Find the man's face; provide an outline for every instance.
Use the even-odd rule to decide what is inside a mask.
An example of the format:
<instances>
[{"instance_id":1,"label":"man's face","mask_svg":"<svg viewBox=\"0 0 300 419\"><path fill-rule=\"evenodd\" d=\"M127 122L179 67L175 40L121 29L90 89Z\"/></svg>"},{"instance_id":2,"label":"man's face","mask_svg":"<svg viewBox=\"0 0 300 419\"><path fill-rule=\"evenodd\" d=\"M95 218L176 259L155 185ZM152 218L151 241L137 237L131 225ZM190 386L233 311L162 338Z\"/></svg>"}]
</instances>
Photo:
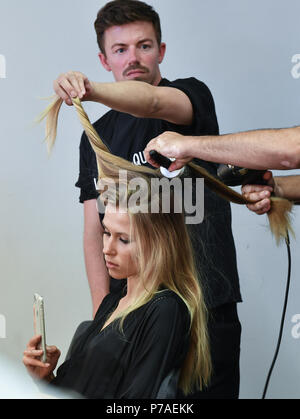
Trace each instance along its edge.
<instances>
[{"instance_id":1,"label":"man's face","mask_svg":"<svg viewBox=\"0 0 300 419\"><path fill-rule=\"evenodd\" d=\"M101 62L105 69L112 72L116 81L131 80L140 80L155 85L159 83L161 76L159 66L163 59L165 51L165 44L158 45L152 23L142 21L138 21L132 23L111 27L105 31L104 43L105 49L105 54L100 53L99 55Z\"/></svg>"}]
</instances>

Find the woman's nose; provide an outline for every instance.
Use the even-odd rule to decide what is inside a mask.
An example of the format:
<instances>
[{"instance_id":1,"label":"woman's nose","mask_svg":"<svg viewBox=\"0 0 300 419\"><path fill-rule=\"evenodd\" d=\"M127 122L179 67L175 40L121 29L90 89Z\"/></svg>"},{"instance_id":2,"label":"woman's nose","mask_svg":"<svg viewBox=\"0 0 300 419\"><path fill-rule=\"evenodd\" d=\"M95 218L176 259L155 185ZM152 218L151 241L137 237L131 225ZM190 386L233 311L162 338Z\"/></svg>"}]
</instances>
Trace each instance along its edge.
<instances>
[{"instance_id":1,"label":"woman's nose","mask_svg":"<svg viewBox=\"0 0 300 419\"><path fill-rule=\"evenodd\" d=\"M115 255L116 253L116 252L113 240L110 238L105 238L103 242L103 253L106 255Z\"/></svg>"}]
</instances>

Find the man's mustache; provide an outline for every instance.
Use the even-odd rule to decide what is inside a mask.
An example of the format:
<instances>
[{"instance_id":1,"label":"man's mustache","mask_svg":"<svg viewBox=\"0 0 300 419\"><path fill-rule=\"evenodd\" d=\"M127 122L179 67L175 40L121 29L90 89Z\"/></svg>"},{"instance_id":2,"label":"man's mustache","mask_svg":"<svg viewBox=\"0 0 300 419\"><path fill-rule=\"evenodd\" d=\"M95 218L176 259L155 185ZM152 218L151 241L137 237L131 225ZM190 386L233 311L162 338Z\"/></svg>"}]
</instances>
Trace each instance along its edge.
<instances>
[{"instance_id":1,"label":"man's mustache","mask_svg":"<svg viewBox=\"0 0 300 419\"><path fill-rule=\"evenodd\" d=\"M126 69L124 70L123 75L124 76L125 76L130 72L136 70L140 70L146 73L149 73L149 69L145 67L137 65L132 65L130 66Z\"/></svg>"}]
</instances>

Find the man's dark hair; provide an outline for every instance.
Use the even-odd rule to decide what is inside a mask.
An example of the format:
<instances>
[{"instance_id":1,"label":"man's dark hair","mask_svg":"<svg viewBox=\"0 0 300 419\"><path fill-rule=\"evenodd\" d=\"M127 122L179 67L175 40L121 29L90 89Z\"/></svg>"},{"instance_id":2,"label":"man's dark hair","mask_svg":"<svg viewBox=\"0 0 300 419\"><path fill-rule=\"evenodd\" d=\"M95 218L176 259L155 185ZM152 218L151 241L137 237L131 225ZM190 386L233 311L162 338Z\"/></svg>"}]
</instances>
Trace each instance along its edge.
<instances>
[{"instance_id":1,"label":"man's dark hair","mask_svg":"<svg viewBox=\"0 0 300 419\"><path fill-rule=\"evenodd\" d=\"M137 21L143 21L150 22L153 24L158 44L159 46L161 43L161 28L159 15L157 13L150 5L138 0L113 0L108 3L102 8L98 12L96 20L94 24L97 36L97 41L101 52L105 54L104 43L104 32L110 27L115 26L119 26Z\"/></svg>"}]
</instances>

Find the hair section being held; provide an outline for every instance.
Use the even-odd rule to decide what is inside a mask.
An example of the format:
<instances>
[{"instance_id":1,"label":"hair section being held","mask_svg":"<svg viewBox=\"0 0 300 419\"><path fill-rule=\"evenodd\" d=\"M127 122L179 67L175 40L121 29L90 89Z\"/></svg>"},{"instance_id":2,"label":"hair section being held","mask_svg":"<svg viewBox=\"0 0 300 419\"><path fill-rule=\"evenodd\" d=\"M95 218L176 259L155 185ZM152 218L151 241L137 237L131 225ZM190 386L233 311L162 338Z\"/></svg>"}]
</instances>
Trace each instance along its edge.
<instances>
[{"instance_id":1,"label":"hair section being held","mask_svg":"<svg viewBox=\"0 0 300 419\"><path fill-rule=\"evenodd\" d=\"M81 122L93 148L97 156L97 161L99 177L113 177L115 170L111 171L112 164L121 169L147 174L154 176L161 176L159 169L151 169L144 166L137 166L117 156L112 155L99 137L83 108L79 99L75 98L73 102ZM271 209L267 214L269 219L270 229L279 245L282 239L287 240L289 232L295 237L291 224L291 214L293 202L283 198L271 197ZM227 201L241 205L246 205L254 202L244 197L229 187L213 176L200 166L191 162L188 165L198 177L203 177L205 181L205 185ZM63 101L59 97L55 97L53 101L42 114L39 120L40 121L46 117L46 139L49 153L55 142L57 131L57 124L59 112Z\"/></svg>"}]
</instances>

